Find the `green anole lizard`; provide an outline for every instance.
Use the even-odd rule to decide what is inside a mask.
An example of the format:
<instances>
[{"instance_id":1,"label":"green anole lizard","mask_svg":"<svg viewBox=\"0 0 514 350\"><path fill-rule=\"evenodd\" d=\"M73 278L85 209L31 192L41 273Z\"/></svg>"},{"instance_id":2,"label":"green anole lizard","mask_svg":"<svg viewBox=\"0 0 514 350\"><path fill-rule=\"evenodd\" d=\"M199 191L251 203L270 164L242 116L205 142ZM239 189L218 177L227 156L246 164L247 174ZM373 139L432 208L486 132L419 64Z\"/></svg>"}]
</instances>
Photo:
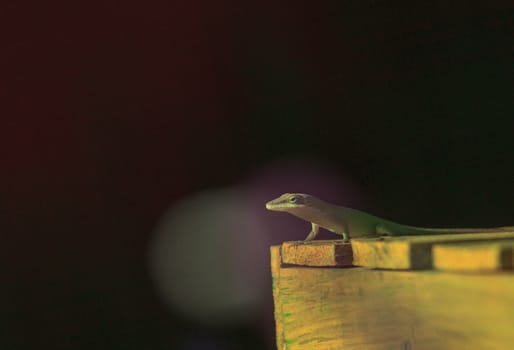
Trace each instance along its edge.
<instances>
[{"instance_id":1,"label":"green anole lizard","mask_svg":"<svg viewBox=\"0 0 514 350\"><path fill-rule=\"evenodd\" d=\"M482 229L464 228L426 228L403 225L390 221L353 209L334 205L323 201L311 195L298 193L285 193L279 197L266 203L266 209L274 211L282 211L291 214L311 223L312 229L304 241L309 241L315 238L318 233L320 227L324 228L333 233L339 234L343 236L344 241L348 241L350 237L356 238L361 237L392 236L415 235L446 234L484 232L497 232L514 230L514 227L503 227Z\"/></svg>"}]
</instances>

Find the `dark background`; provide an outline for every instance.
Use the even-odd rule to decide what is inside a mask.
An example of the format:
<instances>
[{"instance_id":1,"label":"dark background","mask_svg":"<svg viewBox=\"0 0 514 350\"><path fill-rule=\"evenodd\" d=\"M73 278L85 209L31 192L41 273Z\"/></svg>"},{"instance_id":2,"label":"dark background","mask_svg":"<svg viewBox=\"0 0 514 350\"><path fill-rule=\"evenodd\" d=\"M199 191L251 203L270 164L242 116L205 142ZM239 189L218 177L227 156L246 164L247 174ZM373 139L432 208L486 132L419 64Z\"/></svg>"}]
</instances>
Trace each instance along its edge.
<instances>
[{"instance_id":1,"label":"dark background","mask_svg":"<svg viewBox=\"0 0 514 350\"><path fill-rule=\"evenodd\" d=\"M145 250L157 220L170 204L195 191L234 184L268 161L305 156L330 163L349 176L366 192L372 212L401 221L429 226L486 226L513 225L514 7L512 1L435 1L431 2L353 1L293 2L251 1L109 1L4 1L0 6L0 106L1 124L0 215L1 229L0 348L5 349L52 348L75 349L175 349L184 335L222 339L223 348L199 342L194 349L272 348L253 324L215 330L185 320L160 304L149 282Z\"/></svg>"}]
</instances>

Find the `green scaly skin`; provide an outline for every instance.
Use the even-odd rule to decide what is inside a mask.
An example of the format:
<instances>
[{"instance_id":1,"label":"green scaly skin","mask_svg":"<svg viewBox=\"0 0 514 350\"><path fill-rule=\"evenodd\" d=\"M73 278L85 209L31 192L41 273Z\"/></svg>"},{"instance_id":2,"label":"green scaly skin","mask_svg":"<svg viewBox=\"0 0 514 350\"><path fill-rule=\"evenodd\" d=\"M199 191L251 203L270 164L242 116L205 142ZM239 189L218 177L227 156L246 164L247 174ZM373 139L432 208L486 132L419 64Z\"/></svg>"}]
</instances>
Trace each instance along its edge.
<instances>
[{"instance_id":1,"label":"green scaly skin","mask_svg":"<svg viewBox=\"0 0 514 350\"><path fill-rule=\"evenodd\" d=\"M348 241L350 238L388 236L425 235L466 233L514 231L514 227L482 228L426 228L404 225L393 222L350 208L334 205L323 201L311 195L298 193L285 193L279 197L266 203L266 209L273 211L280 211L289 213L311 223L312 229L304 241L309 241L315 238L318 233L320 226L333 233L343 235L344 241Z\"/></svg>"}]
</instances>

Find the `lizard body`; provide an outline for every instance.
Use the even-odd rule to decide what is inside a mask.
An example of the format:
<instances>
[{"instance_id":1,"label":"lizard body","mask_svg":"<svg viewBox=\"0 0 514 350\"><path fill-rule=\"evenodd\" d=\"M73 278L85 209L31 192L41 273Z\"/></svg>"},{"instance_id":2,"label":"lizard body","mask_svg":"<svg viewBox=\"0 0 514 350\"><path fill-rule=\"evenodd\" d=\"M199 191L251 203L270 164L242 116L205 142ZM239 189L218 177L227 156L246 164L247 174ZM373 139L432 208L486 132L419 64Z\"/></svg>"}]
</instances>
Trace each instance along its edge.
<instances>
[{"instance_id":1,"label":"lizard body","mask_svg":"<svg viewBox=\"0 0 514 350\"><path fill-rule=\"evenodd\" d=\"M279 197L266 203L266 209L273 211L282 211L291 214L311 223L312 229L304 241L309 241L315 238L318 232L320 227L324 228L333 233L342 235L345 242L350 238L382 236L423 235L465 233L514 230L514 227L504 227L483 229L473 228L426 228L404 225L393 222L350 208L334 205L323 201L311 195L298 193L285 193Z\"/></svg>"}]
</instances>

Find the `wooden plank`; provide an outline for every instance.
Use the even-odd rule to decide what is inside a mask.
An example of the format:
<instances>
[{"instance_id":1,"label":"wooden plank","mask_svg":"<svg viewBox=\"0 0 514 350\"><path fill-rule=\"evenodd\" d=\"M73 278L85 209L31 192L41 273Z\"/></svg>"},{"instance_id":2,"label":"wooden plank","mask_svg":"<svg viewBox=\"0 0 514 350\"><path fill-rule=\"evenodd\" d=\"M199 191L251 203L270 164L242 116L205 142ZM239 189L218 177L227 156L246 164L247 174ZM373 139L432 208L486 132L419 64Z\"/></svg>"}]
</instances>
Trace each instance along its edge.
<instances>
[{"instance_id":1,"label":"wooden plank","mask_svg":"<svg viewBox=\"0 0 514 350\"><path fill-rule=\"evenodd\" d=\"M339 268L279 267L280 291L275 294L277 325L280 330L279 350L331 350L335 349L356 350L413 349L423 350L442 349L488 349L503 350L511 349L514 342L514 274L463 274L429 271L395 271L360 268L343 269Z\"/></svg>"},{"instance_id":2,"label":"wooden plank","mask_svg":"<svg viewBox=\"0 0 514 350\"><path fill-rule=\"evenodd\" d=\"M469 243L461 243L441 245L434 245L433 250L433 264L435 269L448 271L467 272L483 272L505 270L513 270L514 240L504 241L505 242Z\"/></svg>"},{"instance_id":3,"label":"wooden plank","mask_svg":"<svg viewBox=\"0 0 514 350\"><path fill-rule=\"evenodd\" d=\"M281 257L280 246L272 246L270 250L271 256L272 289L274 301L274 314L276 325L276 335L277 349L281 350L285 349L283 339L283 320L280 301L281 300L280 289L280 275L281 263L282 259Z\"/></svg>"},{"instance_id":4,"label":"wooden plank","mask_svg":"<svg viewBox=\"0 0 514 350\"><path fill-rule=\"evenodd\" d=\"M429 269L433 267L432 247L436 244L467 242L496 241L510 239L514 239L514 231L508 231L506 232L493 232L437 235L388 237L361 239L352 239L351 242L353 254L353 265L375 268L398 269Z\"/></svg>"},{"instance_id":5,"label":"wooden plank","mask_svg":"<svg viewBox=\"0 0 514 350\"><path fill-rule=\"evenodd\" d=\"M281 247L282 261L283 264L288 264L308 266L352 266L352 252L350 243L346 243L341 240L316 240L307 242L301 241L284 242Z\"/></svg>"}]
</instances>

